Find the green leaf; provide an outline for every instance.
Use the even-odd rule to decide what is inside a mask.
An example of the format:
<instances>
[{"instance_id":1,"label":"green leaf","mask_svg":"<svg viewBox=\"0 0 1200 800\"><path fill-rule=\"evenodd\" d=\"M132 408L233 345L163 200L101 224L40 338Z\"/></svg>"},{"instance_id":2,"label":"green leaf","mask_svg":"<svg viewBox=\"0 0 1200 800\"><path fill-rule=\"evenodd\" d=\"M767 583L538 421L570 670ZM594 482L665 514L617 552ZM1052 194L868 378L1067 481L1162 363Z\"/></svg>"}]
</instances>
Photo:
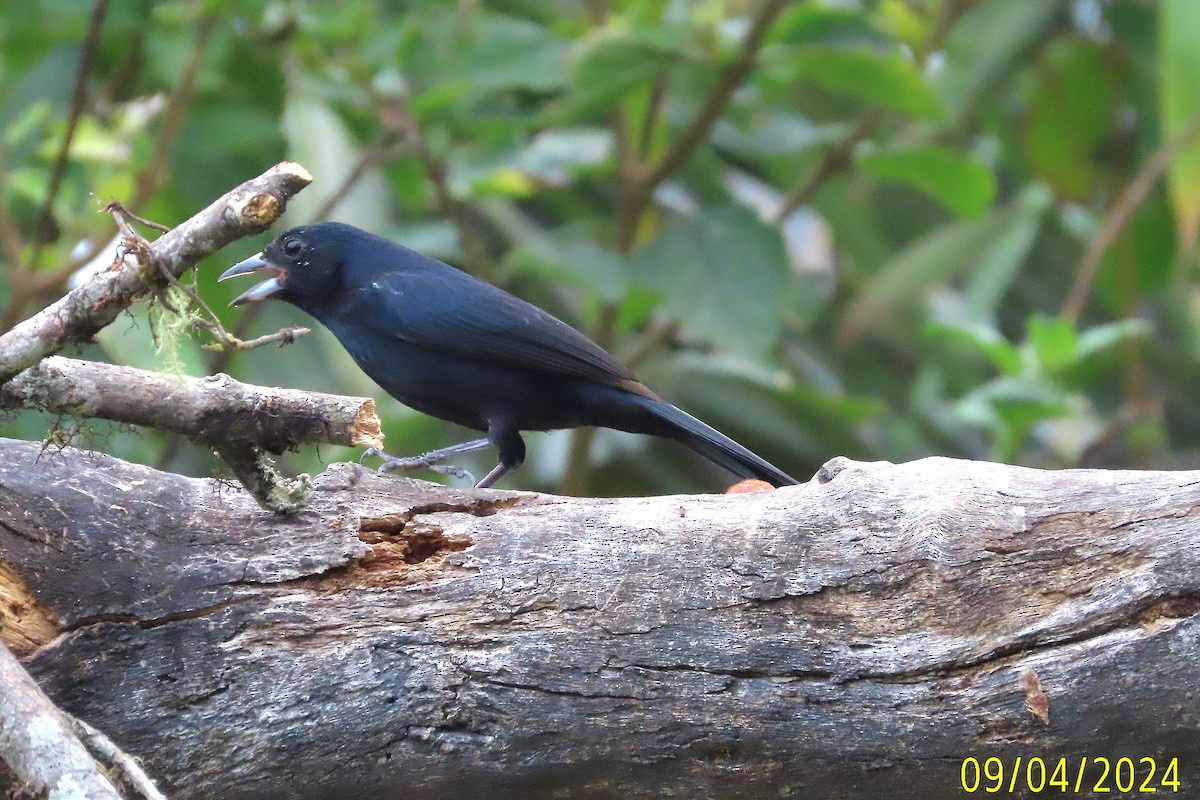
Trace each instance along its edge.
<instances>
[{"instance_id":1,"label":"green leaf","mask_svg":"<svg viewBox=\"0 0 1200 800\"><path fill-rule=\"evenodd\" d=\"M80 119L71 141L70 156L73 160L117 164L122 163L130 157L129 144L118 132L103 126L94 118L85 116ZM60 146L60 140L48 139L43 141L40 150L40 155L48 161L54 157Z\"/></svg>"},{"instance_id":2,"label":"green leaf","mask_svg":"<svg viewBox=\"0 0 1200 800\"><path fill-rule=\"evenodd\" d=\"M1072 364L1076 358L1077 338L1072 323L1066 319L1037 315L1030 318L1028 322L1028 342L1032 349L1042 370L1051 374L1057 373Z\"/></svg>"},{"instance_id":3,"label":"green leaf","mask_svg":"<svg viewBox=\"0 0 1200 800\"><path fill-rule=\"evenodd\" d=\"M858 432L860 426L880 416L887 406L879 399L816 389L809 385L792 383L778 373L769 371L732 354L724 356L685 354L671 359L652 375L653 384L673 401L785 469L798 471L796 463L821 464L830 452L851 453L861 450Z\"/></svg>"},{"instance_id":4,"label":"green leaf","mask_svg":"<svg viewBox=\"0 0 1200 800\"><path fill-rule=\"evenodd\" d=\"M1097 149L1106 137L1116 97L1114 68L1110 55L1098 43L1082 38L1066 38L1050 43L1039 66L1029 101L1029 111L1023 144L1034 174L1050 183L1062 197L1082 201L1091 198L1097 178Z\"/></svg>"},{"instance_id":5,"label":"green leaf","mask_svg":"<svg viewBox=\"0 0 1200 800\"><path fill-rule=\"evenodd\" d=\"M472 177L469 183L469 195L476 197L494 195L517 198L525 198L531 196L536 190L534 183L525 172L511 165L504 165L481 173ZM455 175L451 182L452 188L456 188L461 181L461 175Z\"/></svg>"},{"instance_id":6,"label":"green leaf","mask_svg":"<svg viewBox=\"0 0 1200 800\"><path fill-rule=\"evenodd\" d=\"M1063 416L1071 411L1062 394L1045 384L1013 379L1002 379L988 384L982 389L982 393L993 405L1004 422L1011 426L1024 428L1043 420Z\"/></svg>"},{"instance_id":7,"label":"green leaf","mask_svg":"<svg viewBox=\"0 0 1200 800\"><path fill-rule=\"evenodd\" d=\"M1068 386L1085 389L1091 386L1101 375L1110 370L1121 361L1122 357L1127 357L1126 350L1130 343L1147 340L1153 332L1152 326L1144 319L1125 319L1092 327L1078 334L1072 362L1064 368L1057 377Z\"/></svg>"},{"instance_id":8,"label":"green leaf","mask_svg":"<svg viewBox=\"0 0 1200 800\"><path fill-rule=\"evenodd\" d=\"M1155 192L1148 196L1129 223L1129 234L1132 246L1129 254L1119 251L1108 258L1097 276L1097 287L1103 300L1103 306L1111 316L1118 317L1129 314L1131 298L1144 298L1148 296L1161 296L1162 291L1167 291L1180 246L1168 191ZM1087 236L1094 236L1099 225L1098 221ZM1136 284L1131 285L1131 278L1136 278ZM1130 266L1136 269L1131 276Z\"/></svg>"},{"instance_id":9,"label":"green leaf","mask_svg":"<svg viewBox=\"0 0 1200 800\"><path fill-rule=\"evenodd\" d=\"M529 175L537 178L540 182L552 185L564 185L579 172L602 164L612 156L613 139L611 131L594 128L559 128L546 130L538 133L520 154L517 161L519 167Z\"/></svg>"},{"instance_id":10,"label":"green leaf","mask_svg":"<svg viewBox=\"0 0 1200 800\"><path fill-rule=\"evenodd\" d=\"M1195 90L1200 83L1200 14L1195 3L1188 0L1161 0L1159 7L1161 124L1164 140L1169 140L1186 128L1200 111L1200 94ZM1185 248L1193 249L1200 233L1200 137L1196 137L1173 158L1168 173L1168 184L1178 231Z\"/></svg>"},{"instance_id":11,"label":"green leaf","mask_svg":"<svg viewBox=\"0 0 1200 800\"><path fill-rule=\"evenodd\" d=\"M1126 319L1091 327L1079 335L1076 345L1075 358L1079 361L1099 357L1131 341L1147 338L1152 332L1152 326L1144 319Z\"/></svg>"},{"instance_id":12,"label":"green leaf","mask_svg":"<svg viewBox=\"0 0 1200 800\"><path fill-rule=\"evenodd\" d=\"M966 322L936 322L926 325L925 335L939 338L965 345L986 357L1002 373L1012 376L1018 375L1022 368L1021 356L1017 347L1005 339L994 327L980 323Z\"/></svg>"},{"instance_id":13,"label":"green leaf","mask_svg":"<svg viewBox=\"0 0 1200 800\"><path fill-rule=\"evenodd\" d=\"M937 11L932 9L923 15L910 3L905 0L883 0L878 7L876 18L879 27L901 42L914 49L919 49L929 36L931 26L936 23Z\"/></svg>"},{"instance_id":14,"label":"green leaf","mask_svg":"<svg viewBox=\"0 0 1200 800\"><path fill-rule=\"evenodd\" d=\"M3 130L3 143L10 148L14 147L24 139L39 131L50 117L51 111L49 104L42 102L36 102L31 104Z\"/></svg>"},{"instance_id":15,"label":"green leaf","mask_svg":"<svg viewBox=\"0 0 1200 800\"><path fill-rule=\"evenodd\" d=\"M934 198L948 209L961 216L976 217L983 213L991 203L996 191L996 182L991 170L978 161L937 146L880 152L860 159L857 164L883 178L905 182Z\"/></svg>"},{"instance_id":16,"label":"green leaf","mask_svg":"<svg viewBox=\"0 0 1200 800\"><path fill-rule=\"evenodd\" d=\"M16 197L23 197L35 203L40 204L44 202L47 191L48 169L30 167L23 167L11 171L6 177L7 181L6 192ZM7 198L10 203L11 198Z\"/></svg>"},{"instance_id":17,"label":"green leaf","mask_svg":"<svg viewBox=\"0 0 1200 800\"><path fill-rule=\"evenodd\" d=\"M799 46L818 44L859 44L879 41L882 37L872 30L868 19L859 11L805 3L793 5L782 13L770 30L766 43Z\"/></svg>"},{"instance_id":18,"label":"green leaf","mask_svg":"<svg viewBox=\"0 0 1200 800\"><path fill-rule=\"evenodd\" d=\"M796 76L809 80L829 90L848 94L915 117L938 118L943 115L941 102L912 62L898 54L886 55L865 49L839 49L827 47L806 47L795 53L789 60Z\"/></svg>"},{"instance_id":19,"label":"green leaf","mask_svg":"<svg viewBox=\"0 0 1200 800\"><path fill-rule=\"evenodd\" d=\"M621 301L618 311L616 327L618 332L625 334L630 334L648 322L651 316L663 303L663 297L661 293L649 290L636 285L630 285L629 290Z\"/></svg>"},{"instance_id":20,"label":"green leaf","mask_svg":"<svg viewBox=\"0 0 1200 800\"><path fill-rule=\"evenodd\" d=\"M606 29L585 40L575 60L570 76L575 92L570 104L581 109L591 109L608 106L625 97L639 86L650 82L673 63L685 55L681 47L676 47L663 37L646 33L620 33Z\"/></svg>"},{"instance_id":21,"label":"green leaf","mask_svg":"<svg viewBox=\"0 0 1200 800\"><path fill-rule=\"evenodd\" d=\"M957 120L970 111L979 95L989 85L1011 79L1012 71L1009 67L1047 28L1066 4L1066 0L991 0L973 5L952 28L943 49L946 65L931 81L944 103L949 117Z\"/></svg>"},{"instance_id":22,"label":"green leaf","mask_svg":"<svg viewBox=\"0 0 1200 800\"><path fill-rule=\"evenodd\" d=\"M1002 421L1017 435L1023 435L1033 425L1044 420L1058 418L1070 413L1070 405L1061 392L1044 383L1005 378L993 382L983 387L982 394L994 407ZM1015 441L1004 455L1006 460L1016 453Z\"/></svg>"},{"instance_id":23,"label":"green leaf","mask_svg":"<svg viewBox=\"0 0 1200 800\"><path fill-rule=\"evenodd\" d=\"M1035 423L1069 413L1070 408L1062 392L1044 381L1005 377L993 380L967 393L955 405L954 414L965 421L991 428L1000 440L997 447L1003 452L1002 459L1015 457L1017 441ZM1007 436L1002 428L1008 428ZM1007 438L1009 445L1003 445Z\"/></svg>"},{"instance_id":24,"label":"green leaf","mask_svg":"<svg viewBox=\"0 0 1200 800\"><path fill-rule=\"evenodd\" d=\"M353 169L359 158L355 142L341 119L330 107L299 87L291 87L283 111L283 126L290 157L305 165L321 178L321 182L289 202L288 215L293 220L310 220ZM389 191L378 169L373 167L361 178L338 204L334 212L334 218L349 221L368 230L380 230L388 222L386 211L389 200Z\"/></svg>"},{"instance_id":25,"label":"green leaf","mask_svg":"<svg viewBox=\"0 0 1200 800\"><path fill-rule=\"evenodd\" d=\"M506 257L505 266L514 273L536 275L550 284L577 286L595 294L608 303L619 303L626 294L628 269L623 259L613 251L584 240L560 242L554 237L550 236L515 248Z\"/></svg>"},{"instance_id":26,"label":"green leaf","mask_svg":"<svg viewBox=\"0 0 1200 800\"><path fill-rule=\"evenodd\" d=\"M502 90L521 89L545 92L566 88L566 44L541 26L528 21L498 14L474 14L474 37L462 42L462 50L457 53L455 75L469 81L472 90L480 94Z\"/></svg>"},{"instance_id":27,"label":"green leaf","mask_svg":"<svg viewBox=\"0 0 1200 800\"><path fill-rule=\"evenodd\" d=\"M671 217L660 234L632 256L632 282L663 294L668 311L717 344L745 354L760 355L771 345L779 333L787 271L786 253L778 229L763 224L752 212L740 207L728 206L707 209L696 217Z\"/></svg>"},{"instance_id":28,"label":"green leaf","mask_svg":"<svg viewBox=\"0 0 1200 800\"><path fill-rule=\"evenodd\" d=\"M863 330L886 318L892 309L905 306L926 295L933 286L959 274L972 274L995 258L1002 267L1016 269L1025 252L1014 246L1014 232L1021 233L1039 220L1049 202L1048 193L1044 187L1032 186L1006 206L993 209L981 219L953 222L936 229L901 252L881 268L874 278L848 306L838 332L839 340L845 342L857 337ZM1024 234L1015 243L1030 242L1033 238Z\"/></svg>"},{"instance_id":29,"label":"green leaf","mask_svg":"<svg viewBox=\"0 0 1200 800\"><path fill-rule=\"evenodd\" d=\"M791 155L813 147L832 144L846 136L848 129L846 125L838 123L816 125L808 116L791 109L779 109L769 106L753 109L753 116L743 125L736 125L725 119L719 120L713 128L712 141L717 147L745 156L759 157L764 156Z\"/></svg>"},{"instance_id":30,"label":"green leaf","mask_svg":"<svg viewBox=\"0 0 1200 800\"><path fill-rule=\"evenodd\" d=\"M434 87L413 95L409 103L411 112L420 120L427 120L451 108L471 91L469 81L447 79Z\"/></svg>"},{"instance_id":31,"label":"green leaf","mask_svg":"<svg viewBox=\"0 0 1200 800\"><path fill-rule=\"evenodd\" d=\"M1054 200L1048 187L1034 184L1026 187L1018 199L1022 213L1016 214L1007 228L1000 232L991 247L983 252L967 277L963 288L964 314L967 319L994 319L1009 288L1018 275L1034 245L1046 214Z\"/></svg>"}]
</instances>

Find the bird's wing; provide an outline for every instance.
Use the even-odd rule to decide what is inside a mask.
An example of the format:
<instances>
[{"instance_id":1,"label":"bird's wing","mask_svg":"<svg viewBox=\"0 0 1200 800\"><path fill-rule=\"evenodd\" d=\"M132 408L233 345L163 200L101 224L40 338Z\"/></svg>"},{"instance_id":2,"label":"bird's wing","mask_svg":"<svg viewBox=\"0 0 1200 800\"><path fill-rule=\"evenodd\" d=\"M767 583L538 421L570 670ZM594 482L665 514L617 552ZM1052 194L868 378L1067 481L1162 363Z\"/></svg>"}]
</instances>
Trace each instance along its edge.
<instances>
[{"instance_id":1,"label":"bird's wing","mask_svg":"<svg viewBox=\"0 0 1200 800\"><path fill-rule=\"evenodd\" d=\"M653 397L652 393L636 381L632 373L586 336L535 306L457 270L447 267L437 270L414 270L382 274L363 289L373 324L384 326L391 335L423 348L488 363L601 382Z\"/></svg>"}]
</instances>

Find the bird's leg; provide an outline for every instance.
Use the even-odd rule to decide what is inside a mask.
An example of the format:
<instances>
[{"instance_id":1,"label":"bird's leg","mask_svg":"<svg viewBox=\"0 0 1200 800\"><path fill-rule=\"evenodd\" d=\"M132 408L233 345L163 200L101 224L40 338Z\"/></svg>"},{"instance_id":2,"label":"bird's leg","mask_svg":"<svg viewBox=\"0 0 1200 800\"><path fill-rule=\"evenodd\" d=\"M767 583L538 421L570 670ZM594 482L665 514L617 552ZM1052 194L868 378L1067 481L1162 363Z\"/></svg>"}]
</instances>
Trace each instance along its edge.
<instances>
[{"instance_id":1,"label":"bird's leg","mask_svg":"<svg viewBox=\"0 0 1200 800\"><path fill-rule=\"evenodd\" d=\"M378 456L384 461L377 470L382 473L400 470L425 470L443 474L450 474L460 478L468 478L474 481L474 476L466 469L452 465L440 464L446 459L483 449L491 445L491 441L486 437L432 451L416 456L402 458L391 456L376 448L368 448L359 460L361 464L367 457Z\"/></svg>"},{"instance_id":2,"label":"bird's leg","mask_svg":"<svg viewBox=\"0 0 1200 800\"><path fill-rule=\"evenodd\" d=\"M481 480L475 486L475 488L488 488L495 484L497 481L510 471L509 467L502 463L499 463Z\"/></svg>"},{"instance_id":3,"label":"bird's leg","mask_svg":"<svg viewBox=\"0 0 1200 800\"><path fill-rule=\"evenodd\" d=\"M476 484L475 488L489 488L511 470L520 467L525 460L526 448L519 431L506 421L492 420L489 425L487 441L496 446L499 453L499 463L481 480Z\"/></svg>"}]
</instances>

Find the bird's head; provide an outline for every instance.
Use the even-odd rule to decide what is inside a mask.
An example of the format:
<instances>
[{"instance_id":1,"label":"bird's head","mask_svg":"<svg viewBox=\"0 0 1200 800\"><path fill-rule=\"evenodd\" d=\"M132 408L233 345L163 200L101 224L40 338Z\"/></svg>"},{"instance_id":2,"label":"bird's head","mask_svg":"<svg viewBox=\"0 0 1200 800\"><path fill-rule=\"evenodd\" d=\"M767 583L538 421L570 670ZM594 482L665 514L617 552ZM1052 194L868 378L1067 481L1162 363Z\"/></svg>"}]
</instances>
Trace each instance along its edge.
<instances>
[{"instance_id":1,"label":"bird's head","mask_svg":"<svg viewBox=\"0 0 1200 800\"><path fill-rule=\"evenodd\" d=\"M260 282L234 299L231 304L235 306L271 298L285 300L303 308L335 295L340 285L346 238L360 232L349 226L333 223L319 223L290 229L282 234L259 253L231 267L218 278L222 281L237 276L256 273L269 273L271 277Z\"/></svg>"}]
</instances>

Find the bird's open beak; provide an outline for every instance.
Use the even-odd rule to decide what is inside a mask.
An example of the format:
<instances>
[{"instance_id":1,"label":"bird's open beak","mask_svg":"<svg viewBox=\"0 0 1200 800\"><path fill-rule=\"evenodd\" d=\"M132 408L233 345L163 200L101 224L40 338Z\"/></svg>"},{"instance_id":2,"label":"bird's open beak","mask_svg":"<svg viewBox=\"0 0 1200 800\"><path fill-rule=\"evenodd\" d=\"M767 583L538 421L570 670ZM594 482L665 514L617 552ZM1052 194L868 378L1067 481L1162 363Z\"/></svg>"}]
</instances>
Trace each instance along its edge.
<instances>
[{"instance_id":1,"label":"bird's open beak","mask_svg":"<svg viewBox=\"0 0 1200 800\"><path fill-rule=\"evenodd\" d=\"M276 294L283 289L285 277L285 270L266 260L260 253L242 261L224 272L217 280L222 281L232 277L268 270L273 273L272 277L259 283L240 295L231 302L232 307L247 303L258 302Z\"/></svg>"}]
</instances>

